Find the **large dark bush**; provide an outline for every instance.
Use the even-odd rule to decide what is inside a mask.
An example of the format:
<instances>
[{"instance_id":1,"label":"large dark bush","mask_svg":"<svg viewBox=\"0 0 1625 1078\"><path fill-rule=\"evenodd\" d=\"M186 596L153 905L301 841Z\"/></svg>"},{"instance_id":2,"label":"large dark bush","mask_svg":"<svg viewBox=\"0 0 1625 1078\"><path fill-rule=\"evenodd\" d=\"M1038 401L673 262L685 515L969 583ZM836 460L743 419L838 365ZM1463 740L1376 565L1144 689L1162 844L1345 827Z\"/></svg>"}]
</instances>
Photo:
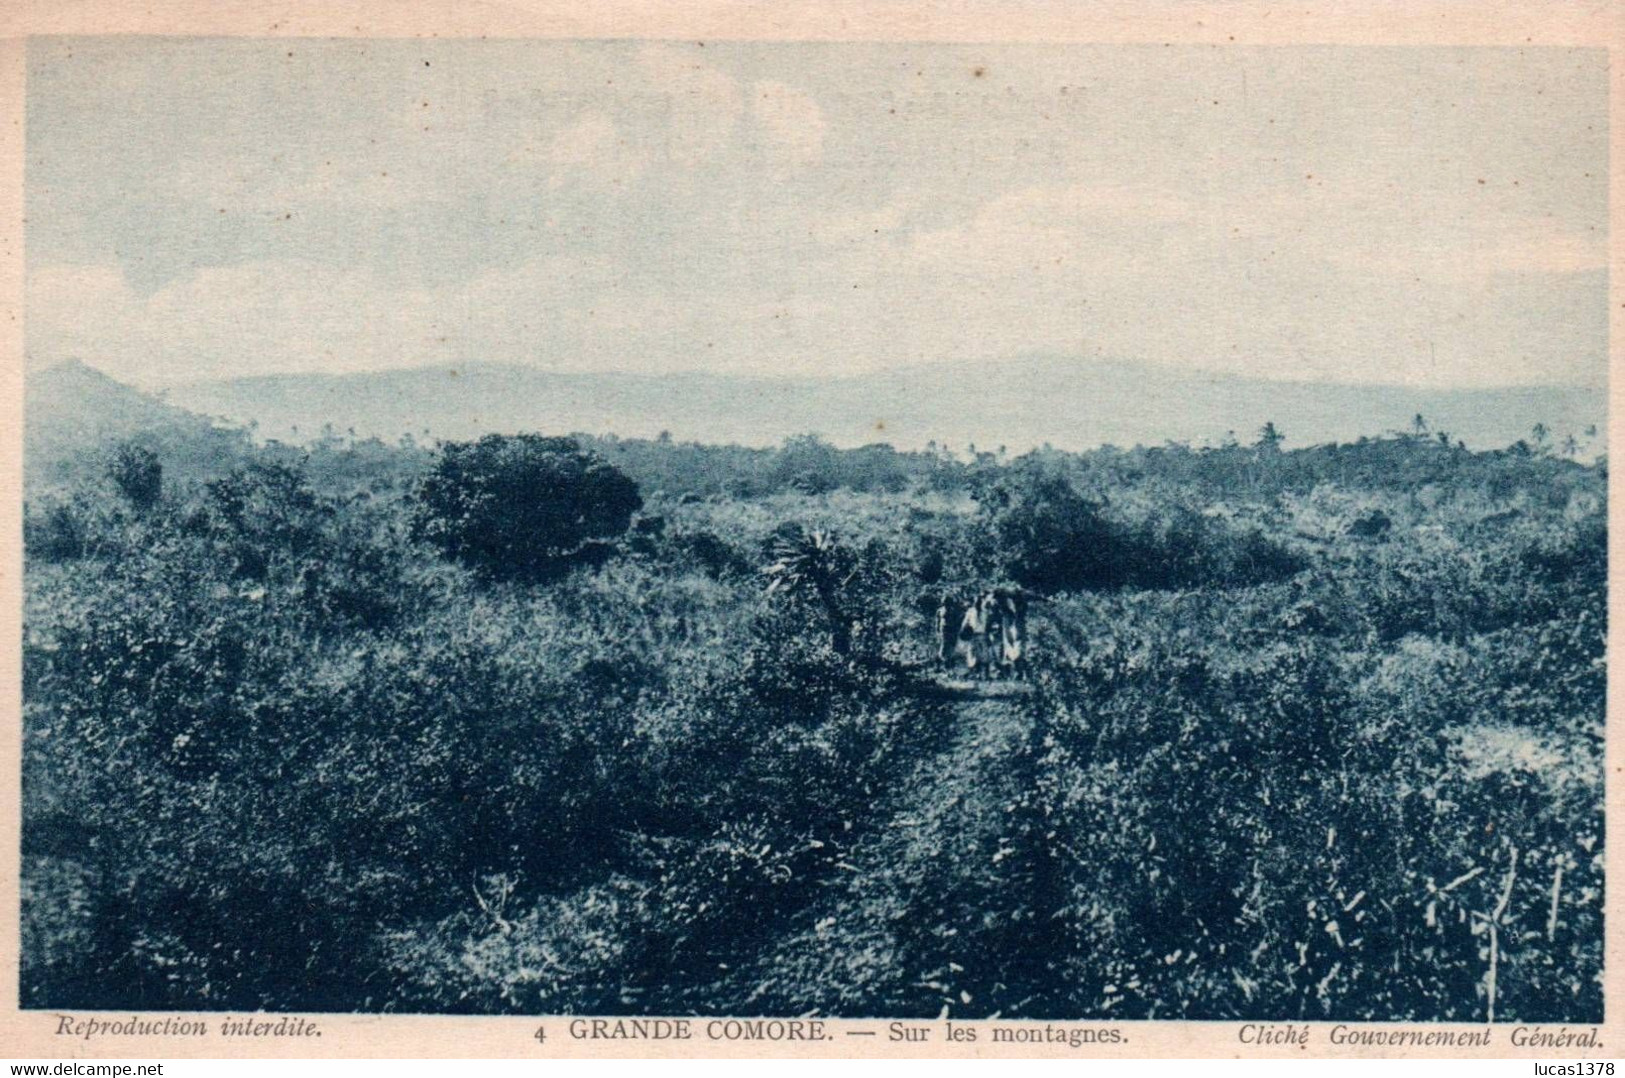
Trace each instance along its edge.
<instances>
[{"instance_id":1,"label":"large dark bush","mask_svg":"<svg viewBox=\"0 0 1625 1078\"><path fill-rule=\"evenodd\" d=\"M594 541L613 538L625 532L642 501L635 483L617 468L581 450L574 440L527 434L514 436L490 435L475 442L456 442L445 445L436 464L419 489L413 534L434 544L446 555L491 578L530 581L548 579L575 562L592 557Z\"/></svg>"},{"instance_id":2,"label":"large dark bush","mask_svg":"<svg viewBox=\"0 0 1625 1078\"><path fill-rule=\"evenodd\" d=\"M1247 585L1282 579L1303 568L1302 558L1259 532L1214 519L1180 503L1164 504L1137 520L1111 513L1103 502L1083 495L1061 474L1030 470L1000 484L987 498L1002 553L1004 575L1044 593L1123 588L1163 589Z\"/></svg>"},{"instance_id":3,"label":"large dark bush","mask_svg":"<svg viewBox=\"0 0 1625 1078\"><path fill-rule=\"evenodd\" d=\"M1022 584L1046 592L1105 586L1120 583L1111 553L1119 540L1103 513L1101 504L1078 493L1065 478L1057 475L1039 475L1002 491L1004 507L996 512L995 529L1006 556L1006 566L1011 576Z\"/></svg>"},{"instance_id":4,"label":"large dark bush","mask_svg":"<svg viewBox=\"0 0 1625 1078\"><path fill-rule=\"evenodd\" d=\"M162 494L163 468L158 456L152 449L138 444L126 443L117 448L108 466L108 475L126 499L138 510L148 510L157 503Z\"/></svg>"}]
</instances>

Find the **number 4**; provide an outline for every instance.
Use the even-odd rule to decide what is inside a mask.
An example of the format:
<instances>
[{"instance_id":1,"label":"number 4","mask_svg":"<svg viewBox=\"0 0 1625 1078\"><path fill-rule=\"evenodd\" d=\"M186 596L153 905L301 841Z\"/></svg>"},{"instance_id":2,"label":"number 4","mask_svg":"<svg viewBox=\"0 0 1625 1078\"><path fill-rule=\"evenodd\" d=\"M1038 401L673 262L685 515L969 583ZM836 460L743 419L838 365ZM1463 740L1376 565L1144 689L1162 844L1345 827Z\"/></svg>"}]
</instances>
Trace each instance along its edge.
<instances>
[{"instance_id":1,"label":"number 4","mask_svg":"<svg viewBox=\"0 0 1625 1078\"><path fill-rule=\"evenodd\" d=\"M546 1032L545 1027L538 1027L533 1037L539 1042L545 1043L546 1039Z\"/></svg>"}]
</instances>

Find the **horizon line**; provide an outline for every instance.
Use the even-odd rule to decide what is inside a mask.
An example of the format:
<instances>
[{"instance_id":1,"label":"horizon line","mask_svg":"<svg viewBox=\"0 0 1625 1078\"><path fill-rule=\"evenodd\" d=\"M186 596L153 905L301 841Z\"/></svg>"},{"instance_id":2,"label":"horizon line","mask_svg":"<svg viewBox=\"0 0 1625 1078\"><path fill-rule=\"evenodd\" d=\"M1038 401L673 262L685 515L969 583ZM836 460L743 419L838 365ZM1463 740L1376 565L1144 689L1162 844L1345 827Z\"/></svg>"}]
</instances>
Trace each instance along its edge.
<instances>
[{"instance_id":1,"label":"horizon line","mask_svg":"<svg viewBox=\"0 0 1625 1078\"><path fill-rule=\"evenodd\" d=\"M1070 357L1052 353L1037 353L994 359L961 358L909 363L858 372L834 372L827 374L750 373L689 368L674 370L648 371L625 367L595 369L550 367L514 361L480 360L453 363L435 362L406 366L367 367L348 370L299 370L251 373L155 382L150 390L76 355L29 367L25 360L24 378L78 365L138 391L158 394L174 389L291 379L339 379L446 372L508 371L576 378L627 378L655 381L666 379L712 379L738 382L812 385L833 382L849 383L902 374L941 372L975 364L1011 367L1049 363L1077 363L1082 367L1143 369L1211 380L1315 388L1432 393L1487 393L1533 391L1586 391L1610 394L1610 378L1600 382L1520 382L1493 384L1415 384L1387 381L1357 381L1276 377L1145 360L1098 357Z\"/></svg>"}]
</instances>

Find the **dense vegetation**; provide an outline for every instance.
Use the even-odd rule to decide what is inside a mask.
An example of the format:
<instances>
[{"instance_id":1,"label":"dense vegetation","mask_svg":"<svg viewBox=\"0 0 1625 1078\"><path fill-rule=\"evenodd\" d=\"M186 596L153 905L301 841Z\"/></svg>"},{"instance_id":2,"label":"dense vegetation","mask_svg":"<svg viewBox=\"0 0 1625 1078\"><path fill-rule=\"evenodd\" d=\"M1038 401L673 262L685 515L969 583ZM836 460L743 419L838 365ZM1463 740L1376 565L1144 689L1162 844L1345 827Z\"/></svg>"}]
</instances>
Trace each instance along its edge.
<instances>
[{"instance_id":1,"label":"dense vegetation","mask_svg":"<svg viewBox=\"0 0 1625 1078\"><path fill-rule=\"evenodd\" d=\"M937 1015L1601 1020L1605 466L1566 460L1539 444L1480 454L1421 433L1285 452L1271 427L1255 445L1008 454L839 450L805 437L772 451L618 439L508 439L434 447L326 437L305 448L210 436L202 458L157 435L101 447L30 485L26 519L23 1003L36 1007ZM934 692L918 671L931 652L935 593L1008 582L1035 590L1033 692L967 700Z\"/></svg>"}]
</instances>

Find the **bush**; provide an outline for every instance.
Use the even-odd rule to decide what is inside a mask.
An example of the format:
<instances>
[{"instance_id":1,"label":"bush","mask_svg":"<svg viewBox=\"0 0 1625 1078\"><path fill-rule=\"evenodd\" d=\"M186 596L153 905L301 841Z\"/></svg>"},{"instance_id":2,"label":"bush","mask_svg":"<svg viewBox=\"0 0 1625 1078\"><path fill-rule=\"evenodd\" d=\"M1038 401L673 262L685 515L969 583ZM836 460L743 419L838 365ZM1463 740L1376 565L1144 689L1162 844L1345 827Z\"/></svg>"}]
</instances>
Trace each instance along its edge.
<instances>
[{"instance_id":1,"label":"bush","mask_svg":"<svg viewBox=\"0 0 1625 1078\"><path fill-rule=\"evenodd\" d=\"M579 449L572 439L527 435L489 435L476 442L449 442L419 489L412 533L438 547L445 555L490 578L533 582L553 578L576 561L592 557L597 552L591 541L614 538L625 532L642 503L635 483L618 469Z\"/></svg>"},{"instance_id":2,"label":"bush","mask_svg":"<svg viewBox=\"0 0 1625 1078\"><path fill-rule=\"evenodd\" d=\"M1044 593L1114 585L1123 582L1117 559L1112 556L1121 545L1118 533L1104 517L1102 504L1082 496L1060 475L1041 475L1025 483L1000 491L1006 504L996 512L995 530L1005 555L1005 571L1020 583Z\"/></svg>"},{"instance_id":3,"label":"bush","mask_svg":"<svg viewBox=\"0 0 1625 1078\"><path fill-rule=\"evenodd\" d=\"M108 477L136 510L148 510L161 498L163 469L157 454L149 448L132 443L125 443L116 450L108 467Z\"/></svg>"},{"instance_id":4,"label":"bush","mask_svg":"<svg viewBox=\"0 0 1625 1078\"><path fill-rule=\"evenodd\" d=\"M41 510L25 506L24 531L25 550L29 559L47 563L60 563L76 560L84 555L86 544L83 525L71 506L59 503L50 505Z\"/></svg>"},{"instance_id":5,"label":"bush","mask_svg":"<svg viewBox=\"0 0 1625 1078\"><path fill-rule=\"evenodd\" d=\"M1106 504L1080 494L1067 479L1057 474L1019 473L1016 479L999 487L990 502L1007 577L1042 593L1125 588L1164 589L1247 585L1283 579L1302 569L1303 559L1257 530L1210 518L1178 502L1158 504L1136 521L1109 513Z\"/></svg>"}]
</instances>

